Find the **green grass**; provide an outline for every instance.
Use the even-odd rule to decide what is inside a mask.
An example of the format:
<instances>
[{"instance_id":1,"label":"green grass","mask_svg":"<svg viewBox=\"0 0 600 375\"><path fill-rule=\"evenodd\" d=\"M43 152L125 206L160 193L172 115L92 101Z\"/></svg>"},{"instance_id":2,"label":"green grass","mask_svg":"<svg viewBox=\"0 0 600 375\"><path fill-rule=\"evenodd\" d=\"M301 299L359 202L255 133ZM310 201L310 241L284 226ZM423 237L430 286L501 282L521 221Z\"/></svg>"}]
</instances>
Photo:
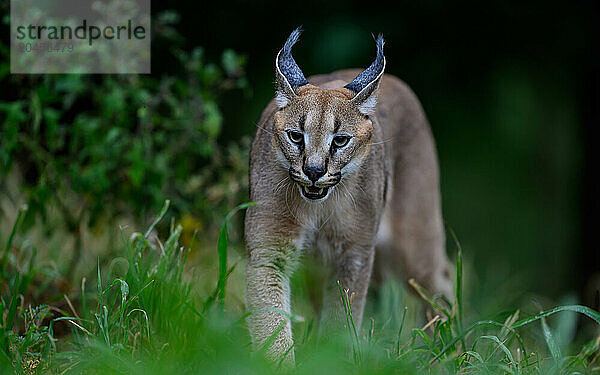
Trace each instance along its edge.
<instances>
[{"instance_id":1,"label":"green grass","mask_svg":"<svg viewBox=\"0 0 600 375\"><path fill-rule=\"evenodd\" d=\"M128 235L121 229L122 245L117 256L109 264L98 264L95 274L83 279L78 290L67 295L47 298L48 305L30 306L31 301L41 298L35 293L61 277L37 264L37 249L18 235L21 211L1 251L1 271L0 373L99 374L255 374L280 373L282 369L262 359L261 354L252 352L245 322L246 314L241 309L243 295L239 291L242 264L229 265L228 228L231 216L250 205L240 205L225 219L217 244L218 269L211 272L201 265L190 264L190 249L181 246L182 227L171 223L169 237L163 242L149 241L150 234L168 210L168 201L146 232ZM328 338L319 338L316 315L299 289L295 303L303 317L293 316L297 367L291 373L330 374L599 374L600 314L582 305L563 305L523 318L520 312L498 312L499 319L478 319L463 302L464 283L462 251L457 241L456 298L453 302L430 294L415 282L410 283L422 301L417 303L394 282L386 283L369 301L369 310L359 331L352 317L352 296L347 295L340 285L340 294L346 313L346 330ZM438 313L429 322L418 322L423 303ZM217 276L209 290L201 289L199 278ZM294 279L296 285L308 284L302 275ZM586 321L578 330L575 319L580 316Z\"/></svg>"}]
</instances>

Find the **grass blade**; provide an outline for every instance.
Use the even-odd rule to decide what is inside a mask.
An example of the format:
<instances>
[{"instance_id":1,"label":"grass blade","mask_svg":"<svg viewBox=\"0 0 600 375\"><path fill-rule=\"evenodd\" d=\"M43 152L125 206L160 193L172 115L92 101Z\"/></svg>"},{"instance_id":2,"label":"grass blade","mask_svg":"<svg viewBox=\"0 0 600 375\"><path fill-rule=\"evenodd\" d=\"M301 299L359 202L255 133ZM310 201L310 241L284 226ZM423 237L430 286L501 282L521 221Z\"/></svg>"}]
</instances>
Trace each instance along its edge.
<instances>
[{"instance_id":1,"label":"grass blade","mask_svg":"<svg viewBox=\"0 0 600 375\"><path fill-rule=\"evenodd\" d=\"M228 274L227 258L228 254L228 228L231 218L239 211L255 205L258 203L256 202L248 202L239 205L228 213L223 223L218 239L217 247L219 262L219 269L217 285L217 291L218 289L217 297L222 307L225 296L226 282Z\"/></svg>"},{"instance_id":2,"label":"grass blade","mask_svg":"<svg viewBox=\"0 0 600 375\"><path fill-rule=\"evenodd\" d=\"M13 241L19 226L23 220L24 216L28 209L28 205L24 205L19 208L17 217L13 226L7 242L4 249L0 263L0 269L4 277L6 270L5 269L9 251L12 246Z\"/></svg>"},{"instance_id":3,"label":"grass blade","mask_svg":"<svg viewBox=\"0 0 600 375\"><path fill-rule=\"evenodd\" d=\"M511 326L509 330L513 331L516 329L561 311L573 311L587 316L599 324L600 324L600 313L588 307L579 305L567 305L565 306L560 306L540 313L534 316L519 321ZM474 323L468 328L451 340L441 351L438 355L431 359L431 363L437 360L451 348L457 342L462 339L477 327L487 325L494 325L504 327L504 324L489 320L484 321L479 321Z\"/></svg>"},{"instance_id":4,"label":"grass blade","mask_svg":"<svg viewBox=\"0 0 600 375\"><path fill-rule=\"evenodd\" d=\"M337 281L339 291L344 309L345 315L346 317L348 330L349 330L353 339L354 351L355 359L359 359L362 358L360 347L360 343L358 334L351 309L351 303L347 294L343 292L341 282Z\"/></svg>"},{"instance_id":5,"label":"grass blade","mask_svg":"<svg viewBox=\"0 0 600 375\"><path fill-rule=\"evenodd\" d=\"M547 344L551 354L554 360L557 371L560 366L560 358L562 357L560 348L551 330L546 321L545 317L541 317L541 323L544 335L545 340Z\"/></svg>"},{"instance_id":6,"label":"grass blade","mask_svg":"<svg viewBox=\"0 0 600 375\"><path fill-rule=\"evenodd\" d=\"M579 313L587 316L592 319L597 323L600 324L600 313L588 307L579 305L567 305L563 306L559 306L549 310L540 313L532 317L521 320L514 324L511 328L518 328L526 325L536 321L540 319L554 314L558 312L565 311L571 311Z\"/></svg>"},{"instance_id":7,"label":"grass blade","mask_svg":"<svg viewBox=\"0 0 600 375\"><path fill-rule=\"evenodd\" d=\"M505 354L510 363L515 363L514 357L510 351L506 346L497 336L489 335L485 335L479 337L474 341L472 349L472 352L475 352L475 348L477 343L481 340L490 340L494 342Z\"/></svg>"},{"instance_id":8,"label":"grass blade","mask_svg":"<svg viewBox=\"0 0 600 375\"><path fill-rule=\"evenodd\" d=\"M430 296L429 292L414 279L408 279L408 284L415 290L420 297L436 311L438 311L445 315L446 319L451 319L451 315L449 311L444 307L435 301L437 300Z\"/></svg>"},{"instance_id":9,"label":"grass blade","mask_svg":"<svg viewBox=\"0 0 600 375\"><path fill-rule=\"evenodd\" d=\"M457 248L456 278L455 296L456 316L456 320L459 332L463 330L463 303L462 286L463 264L462 247L454 231L449 227L449 233L450 233ZM464 340L460 340L462 341L463 348L465 348L465 344Z\"/></svg>"},{"instance_id":10,"label":"grass blade","mask_svg":"<svg viewBox=\"0 0 600 375\"><path fill-rule=\"evenodd\" d=\"M18 303L19 289L21 280L19 273L15 274L13 288L11 293L10 306L9 304L8 315L5 326L4 328L8 331L12 329L13 327L14 320Z\"/></svg>"},{"instance_id":11,"label":"grass blade","mask_svg":"<svg viewBox=\"0 0 600 375\"><path fill-rule=\"evenodd\" d=\"M135 249L134 254L137 254L142 248L146 239L148 238L154 228L162 219L166 213L170 205L170 201L166 200L159 214L143 235L143 238L139 240L137 244Z\"/></svg>"},{"instance_id":12,"label":"grass blade","mask_svg":"<svg viewBox=\"0 0 600 375\"><path fill-rule=\"evenodd\" d=\"M408 308L409 307L404 307L403 311L400 325L397 336L396 347L396 353L399 357L400 353L400 344L401 336L404 326L406 315Z\"/></svg>"}]
</instances>

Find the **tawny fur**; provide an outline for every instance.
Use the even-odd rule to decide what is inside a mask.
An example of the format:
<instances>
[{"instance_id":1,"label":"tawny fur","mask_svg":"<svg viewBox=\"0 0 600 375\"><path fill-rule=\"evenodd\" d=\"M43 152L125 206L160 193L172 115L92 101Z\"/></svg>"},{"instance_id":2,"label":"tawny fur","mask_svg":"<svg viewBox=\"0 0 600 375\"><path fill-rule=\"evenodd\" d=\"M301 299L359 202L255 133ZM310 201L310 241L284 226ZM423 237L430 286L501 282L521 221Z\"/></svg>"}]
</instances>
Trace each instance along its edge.
<instances>
[{"instance_id":1,"label":"tawny fur","mask_svg":"<svg viewBox=\"0 0 600 375\"><path fill-rule=\"evenodd\" d=\"M337 325L343 315L336 280L355 295L352 308L355 321L360 325L377 245L377 259L384 255L387 270L407 278L413 278L432 291L451 294L441 210L437 156L431 131L420 104L411 90L396 77L385 74L371 98L372 113L368 116L351 100L355 93L342 87L360 72L345 70L326 75L317 76L307 79L311 83L297 89L294 97L270 103L262 114L252 146L250 161L250 200L259 203L247 211L245 222L245 236L247 247L247 310L254 312L247 320L255 348L260 348L281 323L285 325L266 355L274 359L283 357L289 363L294 361L291 322L272 308L290 312L290 277L304 252L314 252L323 260L330 272L326 282L323 302L322 325ZM335 173L341 172L341 180L331 190L326 199L315 202L302 198L298 184L304 183L306 175L293 180L289 168L302 168L302 162L323 163L328 157L327 172L316 185L328 186ZM303 155L296 157L285 137L285 129L303 118L303 126L308 139ZM331 156L327 143L331 138L336 121L341 130L353 135L351 149L335 158Z\"/></svg>"}]
</instances>

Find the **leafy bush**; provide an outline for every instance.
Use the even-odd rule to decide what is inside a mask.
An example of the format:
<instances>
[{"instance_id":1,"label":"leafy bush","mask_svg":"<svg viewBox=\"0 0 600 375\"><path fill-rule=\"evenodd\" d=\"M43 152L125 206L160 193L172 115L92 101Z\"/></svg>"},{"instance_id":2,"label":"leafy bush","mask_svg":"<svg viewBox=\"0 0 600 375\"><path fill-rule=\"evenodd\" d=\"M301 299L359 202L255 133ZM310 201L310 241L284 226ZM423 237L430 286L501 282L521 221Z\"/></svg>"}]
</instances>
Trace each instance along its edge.
<instances>
[{"instance_id":1,"label":"leafy bush","mask_svg":"<svg viewBox=\"0 0 600 375\"><path fill-rule=\"evenodd\" d=\"M162 75L56 75L32 76L8 75L8 49L1 45L0 80L4 93L0 100L0 181L16 169L23 175L23 187L29 207L25 225L30 225L37 214L44 217L46 208L51 205L59 208L69 231L76 235L76 254L70 270L77 260L80 244L80 224L91 226L110 221L115 215L125 212L142 219L154 212L167 197L171 199L176 213L193 213L196 221L210 222L214 215L224 214L246 191L246 171L249 141L224 146L217 142L222 129L223 117L218 104L221 92L234 89L248 89L242 70L246 59L230 50L223 52L220 66L207 61L201 47L188 52L176 47L182 39L172 26L178 20L175 13L163 13L153 21L153 34L158 46L169 45L169 50L154 50L154 54L167 54L164 59L173 61L173 73Z\"/></svg>"}]
</instances>

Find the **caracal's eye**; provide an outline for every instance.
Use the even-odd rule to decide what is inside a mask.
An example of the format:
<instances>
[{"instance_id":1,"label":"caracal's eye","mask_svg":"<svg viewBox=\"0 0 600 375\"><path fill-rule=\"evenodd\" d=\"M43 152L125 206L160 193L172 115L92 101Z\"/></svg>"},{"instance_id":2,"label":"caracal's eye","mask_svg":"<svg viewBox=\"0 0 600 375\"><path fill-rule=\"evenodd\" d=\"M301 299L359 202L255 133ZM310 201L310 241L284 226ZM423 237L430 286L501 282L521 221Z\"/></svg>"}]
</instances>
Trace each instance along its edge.
<instances>
[{"instance_id":1,"label":"caracal's eye","mask_svg":"<svg viewBox=\"0 0 600 375\"><path fill-rule=\"evenodd\" d=\"M341 148L347 145L350 139L350 137L348 136L340 135L333 137L333 146L337 148Z\"/></svg>"},{"instance_id":2,"label":"caracal's eye","mask_svg":"<svg viewBox=\"0 0 600 375\"><path fill-rule=\"evenodd\" d=\"M289 140L292 142L299 145L304 143L304 136L301 132L293 130L291 130L287 132Z\"/></svg>"}]
</instances>

